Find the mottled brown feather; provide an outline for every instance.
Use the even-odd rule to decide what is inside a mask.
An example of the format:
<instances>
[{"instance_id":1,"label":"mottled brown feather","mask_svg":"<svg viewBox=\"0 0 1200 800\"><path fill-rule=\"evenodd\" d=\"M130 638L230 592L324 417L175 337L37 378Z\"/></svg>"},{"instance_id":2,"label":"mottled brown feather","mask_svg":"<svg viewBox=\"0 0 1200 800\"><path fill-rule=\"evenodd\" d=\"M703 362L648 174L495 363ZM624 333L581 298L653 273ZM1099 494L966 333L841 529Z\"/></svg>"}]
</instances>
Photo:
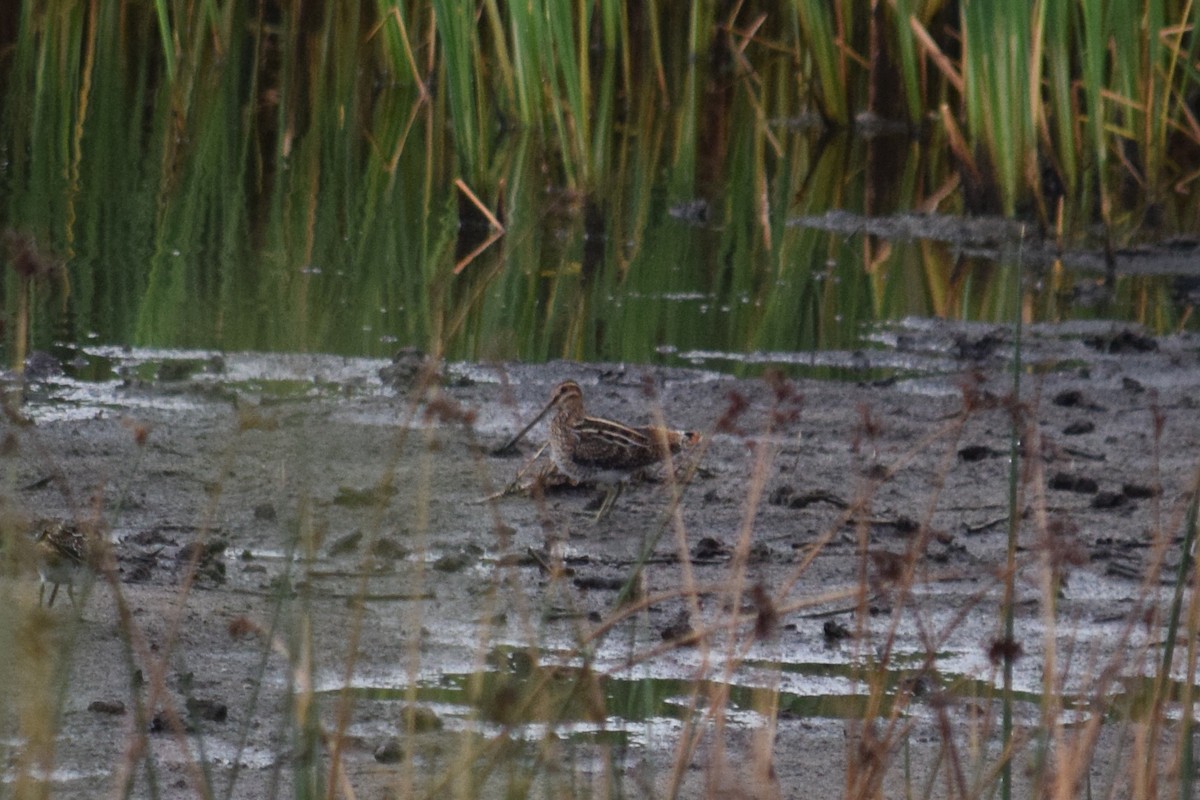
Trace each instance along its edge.
<instances>
[{"instance_id":1,"label":"mottled brown feather","mask_svg":"<svg viewBox=\"0 0 1200 800\"><path fill-rule=\"evenodd\" d=\"M662 461L696 439L696 434L653 426L631 427L615 421L586 415L581 390L572 380L558 385L553 391L547 409L557 407L557 413L550 425L551 455L559 469L577 480L597 480L610 483L622 480L634 471Z\"/></svg>"}]
</instances>

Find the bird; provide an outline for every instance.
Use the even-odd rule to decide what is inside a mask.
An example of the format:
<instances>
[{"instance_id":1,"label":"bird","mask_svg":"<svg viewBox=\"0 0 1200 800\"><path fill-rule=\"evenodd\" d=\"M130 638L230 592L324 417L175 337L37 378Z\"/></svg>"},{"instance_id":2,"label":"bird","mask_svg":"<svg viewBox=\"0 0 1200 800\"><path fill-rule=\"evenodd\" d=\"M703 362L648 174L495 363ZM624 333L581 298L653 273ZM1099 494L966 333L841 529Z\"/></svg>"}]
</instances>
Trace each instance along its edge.
<instances>
[{"instance_id":1,"label":"bird","mask_svg":"<svg viewBox=\"0 0 1200 800\"><path fill-rule=\"evenodd\" d=\"M60 584L66 584L68 595L74 605L73 585L79 576L91 570L96 560L97 551L95 535L86 529L70 521L55 520L42 522L36 538L37 565L41 583L39 594L39 605L43 605L46 584L54 584L46 607L53 607Z\"/></svg>"},{"instance_id":2,"label":"bird","mask_svg":"<svg viewBox=\"0 0 1200 800\"><path fill-rule=\"evenodd\" d=\"M560 472L575 482L594 482L606 486L606 494L595 519L598 523L610 513L627 479L640 469L665 461L684 447L699 442L699 434L656 426L633 427L612 420L586 415L582 390L575 381L567 380L555 385L546 405L536 417L496 452L507 451L552 410L557 410L550 424L549 443L551 461Z\"/></svg>"}]
</instances>

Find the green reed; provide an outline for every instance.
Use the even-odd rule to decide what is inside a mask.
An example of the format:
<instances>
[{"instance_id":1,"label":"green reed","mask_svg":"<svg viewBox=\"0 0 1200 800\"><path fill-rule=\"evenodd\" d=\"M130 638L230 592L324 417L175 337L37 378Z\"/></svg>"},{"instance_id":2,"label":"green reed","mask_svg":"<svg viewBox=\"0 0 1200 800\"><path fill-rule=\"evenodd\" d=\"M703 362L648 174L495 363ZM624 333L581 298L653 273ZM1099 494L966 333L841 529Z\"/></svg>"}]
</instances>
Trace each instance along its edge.
<instances>
[{"instance_id":1,"label":"green reed","mask_svg":"<svg viewBox=\"0 0 1200 800\"><path fill-rule=\"evenodd\" d=\"M1083 234L1094 208L1102 208L1114 243L1138 235L1142 211L1153 206L1166 231L1196 217L1195 194L1164 189L1187 186L1188 128L1180 99L1190 90L1195 45L1177 27L1195 8L1163 0L1132 11L1045 3L1032 18L1000 5L968 4L956 20L942 5L906 0L864 23L847 4L798 3L786 9L576 1L544 8L528 5L386 2L268 14L233 3L105 3L48 14L26 0L4 66L5 117L0 128L6 159L0 219L65 259L71 274L70 325L113 341L229 348L302 348L382 355L398 340L473 358L487 349L526 357L653 358L659 344L732 350L850 344L843 323L914 313L996 317L1013 302L1004 284L982 270L953 285L950 249L838 238L788 226L791 217L847 207L881 215L918 208L971 210L979 195L1058 226L1059 210L1039 184L1048 169L1062 178L1064 235ZM950 159L949 131L933 123L925 148L915 136L859 141L837 132L876 98L892 96L900 121L915 122L943 103L965 140ZM507 231L469 260L456 179L504 218ZM1161 281L1135 313L1161 330L1179 321ZM55 315L34 313L34 347L51 340ZM696 199L708 204L704 220L673 213ZM830 127L825 133L795 123L815 109ZM955 173L977 175L976 194L952 186ZM13 314L19 287L9 273L3 301ZM700 294L673 307L637 298ZM628 303L618 335L609 318L614 303ZM1149 42L1130 36L1136 23L1159 31ZM1116 47L1135 47L1138 58L1109 59ZM1118 299L1134 294L1128 281L1116 287Z\"/></svg>"},{"instance_id":2,"label":"green reed","mask_svg":"<svg viewBox=\"0 0 1200 800\"><path fill-rule=\"evenodd\" d=\"M831 4L813 0L804 0L796 4L797 16L803 44L798 53L812 64L806 72L822 114L834 123L847 124L853 112L851 91L856 82L852 74L856 69L845 48L838 48L838 43L849 39L844 25L853 20L855 15L846 15L848 4Z\"/></svg>"},{"instance_id":3,"label":"green reed","mask_svg":"<svg viewBox=\"0 0 1200 800\"><path fill-rule=\"evenodd\" d=\"M1028 185L1028 177L1037 167L1032 161L1036 156L1031 103L1031 86L1037 86L1036 75L1029 75L1030 55L1029 26L1040 27L1040 15L1019 17L1002 4L968 3L963 6L964 61L963 65L964 101L968 129L976 133L986 159L983 171L990 164L1000 191L1003 211L1008 216L1015 212L1019 192Z\"/></svg>"}]
</instances>

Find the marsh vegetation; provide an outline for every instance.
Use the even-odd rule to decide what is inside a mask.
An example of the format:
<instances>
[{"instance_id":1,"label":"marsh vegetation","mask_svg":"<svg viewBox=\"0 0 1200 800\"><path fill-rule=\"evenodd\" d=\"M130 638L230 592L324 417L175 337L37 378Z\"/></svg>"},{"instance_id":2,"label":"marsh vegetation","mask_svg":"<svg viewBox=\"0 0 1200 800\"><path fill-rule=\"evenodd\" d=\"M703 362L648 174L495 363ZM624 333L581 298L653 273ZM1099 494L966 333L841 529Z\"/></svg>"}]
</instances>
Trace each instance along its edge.
<instances>
[{"instance_id":1,"label":"marsh vegetation","mask_svg":"<svg viewBox=\"0 0 1200 800\"><path fill-rule=\"evenodd\" d=\"M12 383L0 432L1 653L2 795L396 797L769 797L809 790L852 797L1191 796L1195 789L1193 697L1200 623L1193 557L1197 525L1195 272L1200 142L1195 4L1181 0L1041 2L575 2L17 2L0 6L0 223L5 229L3 353L14 367L41 349L61 359ZM489 501L521 465L486 457L563 378L580 379L605 414L703 431L694 463L628 493L602 530L580 525L587 487ZM75 605L37 606L32 521L50 514L103 535L110 557Z\"/></svg>"}]
</instances>

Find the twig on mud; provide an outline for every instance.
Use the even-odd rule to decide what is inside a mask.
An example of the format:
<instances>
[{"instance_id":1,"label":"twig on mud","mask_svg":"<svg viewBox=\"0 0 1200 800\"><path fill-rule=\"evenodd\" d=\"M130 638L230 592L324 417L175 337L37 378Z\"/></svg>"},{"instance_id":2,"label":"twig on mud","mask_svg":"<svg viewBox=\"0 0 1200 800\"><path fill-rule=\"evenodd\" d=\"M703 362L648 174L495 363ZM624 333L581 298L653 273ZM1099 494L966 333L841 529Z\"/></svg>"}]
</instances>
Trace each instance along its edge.
<instances>
[{"instance_id":1,"label":"twig on mud","mask_svg":"<svg viewBox=\"0 0 1200 800\"><path fill-rule=\"evenodd\" d=\"M969 534L977 533L988 529L999 524L1007 522L1009 518L1008 514L1003 515L977 524L964 524L965 532Z\"/></svg>"},{"instance_id":2,"label":"twig on mud","mask_svg":"<svg viewBox=\"0 0 1200 800\"><path fill-rule=\"evenodd\" d=\"M494 501L519 492L528 490L531 486L522 487L519 483L525 474L541 456L549 445L547 440L532 457L525 462L512 480L501 490L472 502L476 504L482 504Z\"/></svg>"}]
</instances>

